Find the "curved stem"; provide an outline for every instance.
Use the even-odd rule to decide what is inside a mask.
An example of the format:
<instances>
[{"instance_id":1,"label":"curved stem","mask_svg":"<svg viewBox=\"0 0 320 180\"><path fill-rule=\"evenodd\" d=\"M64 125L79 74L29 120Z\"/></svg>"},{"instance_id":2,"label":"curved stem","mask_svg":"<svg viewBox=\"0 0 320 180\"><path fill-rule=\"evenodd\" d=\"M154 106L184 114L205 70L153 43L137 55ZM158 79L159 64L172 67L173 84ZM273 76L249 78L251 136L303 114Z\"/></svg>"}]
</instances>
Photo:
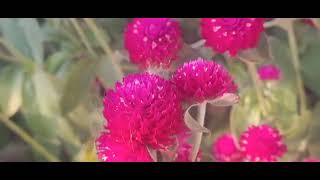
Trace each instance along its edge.
<instances>
[{"instance_id":1,"label":"curved stem","mask_svg":"<svg viewBox=\"0 0 320 180\"><path fill-rule=\"evenodd\" d=\"M192 150L191 157L191 161L194 162L196 160L200 147L202 139L202 132L195 134L195 143ZM201 126L205 126L204 125L206 110L206 102L202 102L198 107L198 111L197 120Z\"/></svg>"},{"instance_id":2,"label":"curved stem","mask_svg":"<svg viewBox=\"0 0 320 180\"><path fill-rule=\"evenodd\" d=\"M267 111L265 107L264 102L263 94L261 90L262 89L261 82L258 77L257 74L257 70L255 64L248 62L246 62L247 67L253 82L257 96L261 111L262 111L262 115L265 117L267 115Z\"/></svg>"},{"instance_id":3,"label":"curved stem","mask_svg":"<svg viewBox=\"0 0 320 180\"><path fill-rule=\"evenodd\" d=\"M48 151L40 144L35 140L26 132L18 126L8 118L1 115L0 116L0 121L12 131L15 133L19 136L35 150L49 161L52 162L59 162L58 158L57 158Z\"/></svg>"},{"instance_id":4,"label":"curved stem","mask_svg":"<svg viewBox=\"0 0 320 180\"><path fill-rule=\"evenodd\" d=\"M289 45L291 52L292 57L292 61L294 68L296 77L298 93L299 93L300 103L300 112L302 115L307 111L306 94L305 94L303 82L300 70L300 63L298 51L297 43L293 27L293 24L291 24L287 29L289 41Z\"/></svg>"}]
</instances>

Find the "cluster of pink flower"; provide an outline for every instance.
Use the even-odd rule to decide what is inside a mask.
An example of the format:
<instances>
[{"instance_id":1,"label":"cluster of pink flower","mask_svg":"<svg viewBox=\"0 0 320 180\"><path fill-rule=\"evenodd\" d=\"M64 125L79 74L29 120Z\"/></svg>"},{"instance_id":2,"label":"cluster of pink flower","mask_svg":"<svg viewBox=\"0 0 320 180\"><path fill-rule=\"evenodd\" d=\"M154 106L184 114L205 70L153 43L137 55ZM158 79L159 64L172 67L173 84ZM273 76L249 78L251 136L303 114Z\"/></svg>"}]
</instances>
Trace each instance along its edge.
<instances>
[{"instance_id":1,"label":"cluster of pink flower","mask_svg":"<svg viewBox=\"0 0 320 180\"><path fill-rule=\"evenodd\" d=\"M265 125L255 126L253 125L248 128L248 130L241 134L239 144L237 140L233 135L229 134L225 134L217 138L216 142L213 145L212 151L216 159L216 160L226 162L248 161L259 162L272 162L277 161L279 157L283 156L287 149L286 145L284 144L281 136L277 129L276 129L264 124Z\"/></svg>"},{"instance_id":2,"label":"cluster of pink flower","mask_svg":"<svg viewBox=\"0 0 320 180\"><path fill-rule=\"evenodd\" d=\"M124 78L122 83L116 83L115 89L107 91L104 100L104 116L108 122L106 126L109 132L103 132L96 142L99 160L109 162L120 161L124 162L145 161L153 161L149 151L171 152L174 148L173 161L188 161L193 145L188 143L190 133L183 120L184 109L182 103L202 102L206 100L211 100L221 96L226 93L237 93L237 87L227 70L221 65L213 61L204 60L200 58L186 63L179 67L169 80L158 75L147 72L128 75ZM169 68L172 62L178 59L178 54L182 47L183 42L179 23L173 19L165 18L137 18L128 24L125 33L125 46L129 53L131 61L143 69L152 68ZM229 133L221 137L213 144L213 154L217 161L275 161L286 152L286 147L283 142L280 134L276 129L266 125L252 126L245 132L241 136L238 144L235 138ZM255 47L259 41L260 33L264 30L263 26L264 20L259 18L205 18L201 20L202 36L206 41L206 45L221 53L229 52L233 57L241 50ZM277 79L278 75L272 70L262 70L261 74L273 74L271 79ZM201 151L199 151L198 160L201 160Z\"/></svg>"}]
</instances>

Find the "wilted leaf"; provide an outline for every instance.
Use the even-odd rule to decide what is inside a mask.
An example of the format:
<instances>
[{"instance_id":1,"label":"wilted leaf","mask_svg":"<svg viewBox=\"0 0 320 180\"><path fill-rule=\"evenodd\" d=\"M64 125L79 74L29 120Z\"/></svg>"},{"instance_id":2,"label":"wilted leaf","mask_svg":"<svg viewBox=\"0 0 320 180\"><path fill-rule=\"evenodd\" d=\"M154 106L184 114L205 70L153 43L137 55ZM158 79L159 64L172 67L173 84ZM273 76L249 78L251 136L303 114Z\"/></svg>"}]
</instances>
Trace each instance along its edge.
<instances>
[{"instance_id":1,"label":"wilted leaf","mask_svg":"<svg viewBox=\"0 0 320 180\"><path fill-rule=\"evenodd\" d=\"M191 131L197 132L210 133L210 132L211 131L206 128L200 125L198 121L193 118L190 113L191 112L189 112L192 107L196 107L200 105L198 104L194 104L192 105L185 111L184 118L185 123L187 126L187 127L191 129Z\"/></svg>"},{"instance_id":2,"label":"wilted leaf","mask_svg":"<svg viewBox=\"0 0 320 180\"><path fill-rule=\"evenodd\" d=\"M256 48L252 48L247 50L240 51L238 54L238 57L243 60L246 61L251 62L255 62L260 63L269 60L273 59L272 58L270 50L270 46L269 44L267 35L264 33L262 33L260 38L258 46Z\"/></svg>"},{"instance_id":3,"label":"wilted leaf","mask_svg":"<svg viewBox=\"0 0 320 180\"><path fill-rule=\"evenodd\" d=\"M22 89L23 73L19 67L9 65L6 67L1 69L0 74L0 111L5 115L9 117L10 117L16 113L20 107L22 103Z\"/></svg>"},{"instance_id":4,"label":"wilted leaf","mask_svg":"<svg viewBox=\"0 0 320 180\"><path fill-rule=\"evenodd\" d=\"M61 110L63 114L66 114L74 109L81 101L86 95L87 94L90 87L91 83L95 76L96 61L92 60L79 60L72 68L64 87L63 95L60 102Z\"/></svg>"},{"instance_id":5,"label":"wilted leaf","mask_svg":"<svg viewBox=\"0 0 320 180\"><path fill-rule=\"evenodd\" d=\"M239 96L235 94L230 93L226 93L222 95L222 96L210 101L207 102L214 106L220 106L224 107L226 106L230 106L239 102Z\"/></svg>"},{"instance_id":6,"label":"wilted leaf","mask_svg":"<svg viewBox=\"0 0 320 180\"><path fill-rule=\"evenodd\" d=\"M152 148L147 146L147 149L150 156L154 162L157 162L158 161L157 154L157 150L153 149Z\"/></svg>"}]
</instances>

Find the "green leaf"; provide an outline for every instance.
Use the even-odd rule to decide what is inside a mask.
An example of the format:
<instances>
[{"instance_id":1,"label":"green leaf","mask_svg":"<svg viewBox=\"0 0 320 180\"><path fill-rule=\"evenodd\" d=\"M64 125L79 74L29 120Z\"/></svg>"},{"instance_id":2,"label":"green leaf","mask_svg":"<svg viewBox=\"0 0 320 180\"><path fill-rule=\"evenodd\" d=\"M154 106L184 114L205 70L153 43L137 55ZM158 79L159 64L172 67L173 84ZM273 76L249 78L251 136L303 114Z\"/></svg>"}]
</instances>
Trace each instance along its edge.
<instances>
[{"instance_id":1,"label":"green leaf","mask_svg":"<svg viewBox=\"0 0 320 180\"><path fill-rule=\"evenodd\" d=\"M9 143L11 139L10 137L10 133L9 129L0 122L0 149L1 149Z\"/></svg>"},{"instance_id":2,"label":"green leaf","mask_svg":"<svg viewBox=\"0 0 320 180\"><path fill-rule=\"evenodd\" d=\"M221 106L219 107L232 106L234 104L238 103L239 101L239 96L236 94L229 93L225 93L224 95L223 93L223 96L217 98L212 100L208 101L208 103L214 106Z\"/></svg>"},{"instance_id":3,"label":"green leaf","mask_svg":"<svg viewBox=\"0 0 320 180\"><path fill-rule=\"evenodd\" d=\"M308 149L312 157L320 158L320 130L319 132L320 126L320 102L318 102L314 108L313 110L313 114L312 119L310 123L310 131L309 136L310 136L309 140Z\"/></svg>"},{"instance_id":4,"label":"green leaf","mask_svg":"<svg viewBox=\"0 0 320 180\"><path fill-rule=\"evenodd\" d=\"M281 41L278 39L273 37L269 37L269 41L271 49L271 51L274 61L271 63L274 63L280 67L282 74L282 83L284 83L289 84L291 88L295 90L296 89L296 85L295 72L292 63L291 58L290 51L288 47L288 43L286 42Z\"/></svg>"},{"instance_id":5,"label":"green leaf","mask_svg":"<svg viewBox=\"0 0 320 180\"><path fill-rule=\"evenodd\" d=\"M257 101L256 93L253 88L249 88L251 89L244 89L240 95L240 101L239 103L234 105L232 108L230 116L230 127L232 134L233 134L237 137L239 137L241 133L245 131L249 125L256 125L261 121L262 115L261 111L259 108L258 99Z\"/></svg>"},{"instance_id":6,"label":"green leaf","mask_svg":"<svg viewBox=\"0 0 320 180\"><path fill-rule=\"evenodd\" d=\"M51 82L48 75L41 70L42 69L37 69L35 73L27 77L24 83L23 92L23 103L22 112L26 119L26 123L33 133L37 135L41 134L41 136L51 138L56 136L57 130L57 119L60 114L58 106L59 100L59 96Z\"/></svg>"},{"instance_id":7,"label":"green leaf","mask_svg":"<svg viewBox=\"0 0 320 180\"><path fill-rule=\"evenodd\" d=\"M15 18L15 19L4 18L3 20L2 18L0 23L3 36L6 40L16 48L24 55L30 58L32 58L33 57L31 47L30 47L27 39L24 32L24 29L20 27L18 19Z\"/></svg>"},{"instance_id":8,"label":"green leaf","mask_svg":"<svg viewBox=\"0 0 320 180\"><path fill-rule=\"evenodd\" d=\"M320 96L320 82L319 84L320 73L319 69L320 65L320 60L319 62L320 56L320 42L316 42L311 45L301 56L301 67L303 75L303 79L307 87L309 88L319 96Z\"/></svg>"},{"instance_id":9,"label":"green leaf","mask_svg":"<svg viewBox=\"0 0 320 180\"><path fill-rule=\"evenodd\" d=\"M43 57L44 53L43 44L42 45L44 38L41 29L36 19L34 18L20 18L19 21L20 29L21 27L24 31L25 36L27 40L32 52L33 58L37 63L41 64L43 61Z\"/></svg>"},{"instance_id":10,"label":"green leaf","mask_svg":"<svg viewBox=\"0 0 320 180\"><path fill-rule=\"evenodd\" d=\"M45 64L47 72L54 74L54 73L58 72L58 71L63 65L66 60L70 60L71 59L66 59L68 54L66 51L59 51L50 55L47 59Z\"/></svg>"},{"instance_id":11,"label":"green leaf","mask_svg":"<svg viewBox=\"0 0 320 180\"><path fill-rule=\"evenodd\" d=\"M270 46L267 35L264 33L262 33L260 38L258 46L255 48L253 48L241 51L238 54L239 58L245 61L251 62L255 62L259 63L270 60L272 59L270 50Z\"/></svg>"},{"instance_id":12,"label":"green leaf","mask_svg":"<svg viewBox=\"0 0 320 180\"><path fill-rule=\"evenodd\" d=\"M5 39L21 52L25 56L35 60L38 63L42 63L44 53L42 44L43 40L43 36L37 20L33 18L17 19L11 19L5 18L0 21L2 32Z\"/></svg>"},{"instance_id":13,"label":"green leaf","mask_svg":"<svg viewBox=\"0 0 320 180\"><path fill-rule=\"evenodd\" d=\"M98 69L98 75L100 79L104 85L104 86L109 87L113 87L114 85L117 81L121 81L122 77L124 76L123 73L118 71L116 67L114 67L109 58L104 57L104 58L101 59L97 67Z\"/></svg>"},{"instance_id":14,"label":"green leaf","mask_svg":"<svg viewBox=\"0 0 320 180\"><path fill-rule=\"evenodd\" d=\"M74 64L69 75L63 90L63 95L61 99L60 105L62 113L65 114L73 110L82 100L87 94L91 85L91 83L95 76L95 70L97 63L96 61L90 60L80 60L75 64Z\"/></svg>"},{"instance_id":15,"label":"green leaf","mask_svg":"<svg viewBox=\"0 0 320 180\"><path fill-rule=\"evenodd\" d=\"M9 65L4 68L1 69L0 74L0 111L5 115L9 117L13 115L18 111L21 106L22 102L22 89L23 73L19 67L11 65Z\"/></svg>"}]
</instances>

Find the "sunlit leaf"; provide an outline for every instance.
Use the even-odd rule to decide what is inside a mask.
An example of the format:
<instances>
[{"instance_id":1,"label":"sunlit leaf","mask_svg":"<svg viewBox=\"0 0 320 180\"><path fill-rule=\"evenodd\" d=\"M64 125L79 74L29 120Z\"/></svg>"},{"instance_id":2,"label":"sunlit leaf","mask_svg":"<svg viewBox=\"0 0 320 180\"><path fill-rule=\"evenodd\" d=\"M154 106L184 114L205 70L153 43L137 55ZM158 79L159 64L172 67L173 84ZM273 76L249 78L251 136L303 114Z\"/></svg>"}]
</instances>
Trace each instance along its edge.
<instances>
[{"instance_id":1,"label":"sunlit leaf","mask_svg":"<svg viewBox=\"0 0 320 180\"><path fill-rule=\"evenodd\" d=\"M0 111L5 115L9 117L15 114L19 109L22 103L22 89L23 73L21 69L18 67L9 65L0 70Z\"/></svg>"}]
</instances>

